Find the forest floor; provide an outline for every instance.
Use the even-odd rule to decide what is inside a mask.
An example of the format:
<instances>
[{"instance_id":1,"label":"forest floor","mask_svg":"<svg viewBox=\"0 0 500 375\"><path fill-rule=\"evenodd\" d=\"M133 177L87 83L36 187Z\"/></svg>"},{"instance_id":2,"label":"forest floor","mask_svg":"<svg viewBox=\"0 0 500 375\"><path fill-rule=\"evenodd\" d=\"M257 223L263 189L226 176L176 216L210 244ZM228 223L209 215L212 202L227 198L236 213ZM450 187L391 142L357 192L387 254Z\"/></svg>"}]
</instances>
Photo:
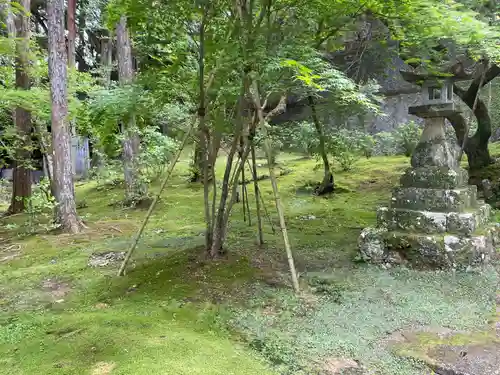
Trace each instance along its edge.
<instances>
[{"instance_id":1,"label":"forest floor","mask_svg":"<svg viewBox=\"0 0 500 375\"><path fill-rule=\"evenodd\" d=\"M389 375L414 375L430 373L416 361L397 356L387 342L387 337L412 327L440 327L460 331L483 331L492 317L499 276L494 266L479 273L419 272L396 268L388 270L355 262L357 237L364 227L374 224L376 207L389 202L390 190L410 161L404 157L379 157L360 160L352 172L337 172L338 193L327 198L311 196L312 183L320 180L321 170L315 170L316 161L285 154L278 160L284 173L279 179L289 232L304 293L299 299L292 292L279 230L274 235L268 221L264 218L266 246L259 248L256 244L255 209L252 208L252 226L243 221L242 204L236 205L231 221L225 259L207 262L202 253L204 223L202 186L187 183L188 159L186 154L163 195L125 277L115 277L118 263L111 261L104 267L89 267L92 254L125 252L145 215L145 209L122 209L114 203L122 199L123 191L117 187L99 185L95 182L77 184L78 209L90 228L76 236L43 233L24 235L26 217L20 216L2 220L0 230L0 373L12 375L50 374L133 375L195 375L314 374L313 367L329 375L344 367L359 363L370 373ZM269 181L259 182L274 227L278 224ZM253 187L249 185L250 202L254 200ZM267 174L267 169L261 166L260 173Z\"/></svg>"}]
</instances>

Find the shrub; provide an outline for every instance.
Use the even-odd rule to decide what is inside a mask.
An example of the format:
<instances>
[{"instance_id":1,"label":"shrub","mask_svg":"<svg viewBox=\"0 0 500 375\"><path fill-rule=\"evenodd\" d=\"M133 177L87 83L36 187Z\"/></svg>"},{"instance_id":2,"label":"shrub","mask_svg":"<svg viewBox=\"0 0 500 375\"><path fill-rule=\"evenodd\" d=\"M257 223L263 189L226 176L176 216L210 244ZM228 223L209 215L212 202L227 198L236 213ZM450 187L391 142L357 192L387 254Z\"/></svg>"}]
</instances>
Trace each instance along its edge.
<instances>
[{"instance_id":1,"label":"shrub","mask_svg":"<svg viewBox=\"0 0 500 375\"><path fill-rule=\"evenodd\" d=\"M419 141L422 131L421 127L414 122L409 122L409 123L401 125L392 132L382 132L378 133L373 136L374 140L373 153L375 155L391 156L392 155L400 155L411 156L415 148Z\"/></svg>"},{"instance_id":2,"label":"shrub","mask_svg":"<svg viewBox=\"0 0 500 375\"><path fill-rule=\"evenodd\" d=\"M315 152L319 143L317 132L313 123L306 121L301 121L303 122L294 123L289 126L283 127L283 129L280 133L283 141L283 147L291 150L296 151L308 156L312 156Z\"/></svg>"},{"instance_id":3,"label":"shrub","mask_svg":"<svg viewBox=\"0 0 500 375\"><path fill-rule=\"evenodd\" d=\"M354 163L364 156L371 155L370 146L372 142L371 137L365 133L360 131L347 129L340 129L328 136L328 153L332 155L334 159L340 164L342 170L347 171L352 170Z\"/></svg>"},{"instance_id":4,"label":"shrub","mask_svg":"<svg viewBox=\"0 0 500 375\"><path fill-rule=\"evenodd\" d=\"M90 177L97 182L97 188L100 190L114 187L118 185L123 182L124 177L123 170L123 163L119 160L115 160L107 158L103 158L100 165L92 168L90 172Z\"/></svg>"},{"instance_id":5,"label":"shrub","mask_svg":"<svg viewBox=\"0 0 500 375\"><path fill-rule=\"evenodd\" d=\"M55 209L57 205L56 199L52 196L50 188L50 182L47 178L43 178L40 182L33 187L31 196L26 198L26 210L27 216L26 221L24 224L28 233L34 233L39 228L43 230L50 230L56 227L56 225L53 221Z\"/></svg>"},{"instance_id":6,"label":"shrub","mask_svg":"<svg viewBox=\"0 0 500 375\"><path fill-rule=\"evenodd\" d=\"M396 155L401 154L401 150L398 146L398 143L393 133L387 132L381 132L373 135L374 142L373 151L373 155L380 156L385 156Z\"/></svg>"},{"instance_id":7,"label":"shrub","mask_svg":"<svg viewBox=\"0 0 500 375\"><path fill-rule=\"evenodd\" d=\"M411 120L409 123L399 126L395 131L395 137L399 148L402 149L405 156L411 156L415 148L419 141L422 131L421 127Z\"/></svg>"},{"instance_id":8,"label":"shrub","mask_svg":"<svg viewBox=\"0 0 500 375\"><path fill-rule=\"evenodd\" d=\"M154 179L159 178L164 172L166 167L172 158L179 146L178 142L171 138L159 132L154 127L147 127L142 132L142 147L140 159L141 166L146 175Z\"/></svg>"},{"instance_id":9,"label":"shrub","mask_svg":"<svg viewBox=\"0 0 500 375\"><path fill-rule=\"evenodd\" d=\"M284 136L282 130L277 128L273 128L269 130L268 139L270 140L271 146L269 158L270 158L271 165L275 165L277 157L281 151L285 147L286 141L284 140ZM254 144L261 149L265 152L264 143L264 139L263 135L259 131L256 135L254 139Z\"/></svg>"}]
</instances>

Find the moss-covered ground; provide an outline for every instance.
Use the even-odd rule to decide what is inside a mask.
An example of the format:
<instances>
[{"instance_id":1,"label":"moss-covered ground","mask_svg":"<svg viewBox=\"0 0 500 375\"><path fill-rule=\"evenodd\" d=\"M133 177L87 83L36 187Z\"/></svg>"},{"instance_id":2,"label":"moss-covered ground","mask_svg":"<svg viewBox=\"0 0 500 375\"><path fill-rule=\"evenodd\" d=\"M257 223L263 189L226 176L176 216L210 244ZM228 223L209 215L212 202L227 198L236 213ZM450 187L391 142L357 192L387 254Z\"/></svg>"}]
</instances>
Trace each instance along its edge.
<instances>
[{"instance_id":1,"label":"moss-covered ground","mask_svg":"<svg viewBox=\"0 0 500 375\"><path fill-rule=\"evenodd\" d=\"M338 193L327 198L311 196L312 183L320 180L321 169L315 170L316 161L293 155L281 155L280 167L289 170L279 180L290 237L304 294L298 299L291 291L282 244L278 229L274 235L268 219L264 218L266 246L256 246L255 209L252 209L252 226L243 221L242 205L237 203L231 218L226 258L215 261L206 260L202 253L204 221L202 187L187 183L189 155L185 155L168 185L134 256L126 276L115 277L116 267L90 268L87 263L91 253L126 250L146 211L124 209L115 204L124 194L120 188L98 186L95 182L77 184L77 195L81 213L89 227L84 233L74 236L40 233L28 236L21 234L20 226L27 218L20 216L2 220L0 234L0 373L16 375L46 374L181 375L311 374L329 358L346 357L361 361L369 369L385 375L423 374L427 372L408 360L397 358L382 342L389 333L408 326L429 325L445 326L455 329L481 330L491 317L494 297L498 283L496 270L492 267L481 273L416 272L403 269L384 270L355 262L357 238L362 228L374 224L376 207L389 201L391 188L409 162L406 157L382 157L360 160L351 172L337 172ZM276 228L278 223L269 181L263 180L260 185L271 222ZM253 187L249 185L249 198L254 201ZM267 174L266 168L260 167L260 174Z\"/></svg>"}]
</instances>

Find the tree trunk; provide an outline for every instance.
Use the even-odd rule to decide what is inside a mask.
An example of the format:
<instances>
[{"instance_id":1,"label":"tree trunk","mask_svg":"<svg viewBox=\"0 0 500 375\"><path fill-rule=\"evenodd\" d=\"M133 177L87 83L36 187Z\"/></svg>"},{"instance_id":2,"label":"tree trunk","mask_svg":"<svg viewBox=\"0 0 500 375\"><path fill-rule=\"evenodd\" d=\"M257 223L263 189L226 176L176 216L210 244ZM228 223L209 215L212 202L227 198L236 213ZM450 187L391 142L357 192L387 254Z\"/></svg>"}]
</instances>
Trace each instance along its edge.
<instances>
[{"instance_id":1,"label":"tree trunk","mask_svg":"<svg viewBox=\"0 0 500 375\"><path fill-rule=\"evenodd\" d=\"M264 240L262 227L262 223L261 210L259 198L260 194L258 186L258 181L256 159L255 147L253 139L254 139L255 131L253 131L250 136L252 165L252 175L254 187L254 193L256 201L256 208L258 231L258 241L260 246L264 245Z\"/></svg>"},{"instance_id":2,"label":"tree trunk","mask_svg":"<svg viewBox=\"0 0 500 375\"><path fill-rule=\"evenodd\" d=\"M293 254L289 240L284 213L284 210L282 206L274 168L271 162L271 144L267 134L266 124L267 120L264 116L261 102L258 82L249 74L248 75L249 79L251 79L251 85L249 88L249 94L252 98L258 117L258 124L263 134L264 142L264 146L268 161L269 174L273 191L277 212L279 217L279 221L290 271L291 275L292 285L297 294L300 290L297 273L295 266Z\"/></svg>"},{"instance_id":3,"label":"tree trunk","mask_svg":"<svg viewBox=\"0 0 500 375\"><path fill-rule=\"evenodd\" d=\"M102 85L108 88L111 82L112 58L112 41L109 35L104 35L101 40L101 68L103 72L103 76L102 78L103 82Z\"/></svg>"},{"instance_id":4,"label":"tree trunk","mask_svg":"<svg viewBox=\"0 0 500 375\"><path fill-rule=\"evenodd\" d=\"M11 2L12 1L8 0L6 1L1 3L0 5L0 9L2 13L2 18L5 22L5 26L7 30L7 34L9 38L15 38L16 36L16 27L15 22L14 15L11 8L12 7Z\"/></svg>"},{"instance_id":5,"label":"tree trunk","mask_svg":"<svg viewBox=\"0 0 500 375\"><path fill-rule=\"evenodd\" d=\"M31 197L31 153L30 149L31 133L31 116L30 112L20 107L15 110L14 119L19 140L14 163L13 176L13 187L11 205L7 211L10 215L22 212L26 209L26 200ZM30 20L29 14L30 8L30 0L23 0L19 3L25 10L17 14L14 24L16 29L8 31L10 35L12 33L17 34L16 43L15 75L16 77L16 88L22 90L30 90L29 65ZM12 29L12 24L9 20L6 24L10 24L9 29Z\"/></svg>"},{"instance_id":6,"label":"tree trunk","mask_svg":"<svg viewBox=\"0 0 500 375\"><path fill-rule=\"evenodd\" d=\"M147 191L145 184L141 181L138 158L140 149L140 140L137 129L135 115L130 113L129 118L121 124L123 136L123 157L125 184L125 201L130 204L134 204L138 201L142 200L146 195ZM125 16L121 16L120 20L116 28L119 82L122 87L132 83L134 75L132 63L132 54L129 36L126 23L127 21Z\"/></svg>"},{"instance_id":7,"label":"tree trunk","mask_svg":"<svg viewBox=\"0 0 500 375\"><path fill-rule=\"evenodd\" d=\"M454 84L454 91L469 108L474 110L474 116L477 118L478 128L474 135L466 140L464 151L467 155L470 169L478 169L486 166L492 163L492 159L489 152L488 146L491 135L491 119L489 115L489 110L485 103L479 98L474 109L474 103L480 89L500 75L500 66L493 64L481 75L474 79L467 90L465 90ZM468 135L468 126L463 116L459 114L455 114L447 117L454 128L459 144L464 145L463 141Z\"/></svg>"},{"instance_id":8,"label":"tree trunk","mask_svg":"<svg viewBox=\"0 0 500 375\"><path fill-rule=\"evenodd\" d=\"M489 152L488 146L491 135L491 119L489 115L488 108L482 100L478 99L474 112L478 125L476 133L465 141L464 151L467 155L469 167L472 170L479 169L488 166L493 162ZM454 114L447 117L454 128L457 139L460 146L464 145L464 140L468 135L469 127L466 120L462 114ZM468 107L472 109L474 105L475 96L473 97L462 89L455 86L455 92L464 102Z\"/></svg>"},{"instance_id":9,"label":"tree trunk","mask_svg":"<svg viewBox=\"0 0 500 375\"><path fill-rule=\"evenodd\" d=\"M204 182L204 174L205 164L203 140L206 136L206 132L198 132L199 137L200 141L195 144L195 149L192 162L191 163L191 175L189 181L193 183L198 182ZM206 168L208 172L207 179L210 182L213 178L213 174L214 164L210 159Z\"/></svg>"},{"instance_id":10,"label":"tree trunk","mask_svg":"<svg viewBox=\"0 0 500 375\"><path fill-rule=\"evenodd\" d=\"M106 88L109 88L111 81L112 59L112 41L109 35L109 31L104 29L104 34L101 40L101 48L100 61L102 74L101 81L101 85ZM95 168L99 171L104 167L104 159L105 153L102 145L96 135L92 135L91 141L92 145L91 160L91 166Z\"/></svg>"},{"instance_id":11,"label":"tree trunk","mask_svg":"<svg viewBox=\"0 0 500 375\"><path fill-rule=\"evenodd\" d=\"M89 72L90 68L86 61L84 57L86 54L85 30L86 28L86 16L85 7L80 7L78 17L78 44L77 49L76 47L77 52L74 57L78 59L78 72Z\"/></svg>"},{"instance_id":12,"label":"tree trunk","mask_svg":"<svg viewBox=\"0 0 500 375\"><path fill-rule=\"evenodd\" d=\"M75 57L76 51L75 47L76 33L76 25L75 21L76 11L76 0L68 0L67 5L67 19L68 41L68 65L71 70L75 67Z\"/></svg>"},{"instance_id":13,"label":"tree trunk","mask_svg":"<svg viewBox=\"0 0 500 375\"><path fill-rule=\"evenodd\" d=\"M320 185L316 188L315 194L320 195L330 193L334 191L334 178L331 169L326 151L325 145L326 141L322 126L317 115L316 107L314 98L309 95L308 99L311 110L313 122L318 136L319 142L319 147L318 151L320 154L323 161L324 169L324 175L323 180Z\"/></svg>"},{"instance_id":14,"label":"tree trunk","mask_svg":"<svg viewBox=\"0 0 500 375\"><path fill-rule=\"evenodd\" d=\"M211 246L209 250L209 255L213 258L217 257L221 253L226 231L224 226L224 216L228 213L227 200L229 196L229 192L231 173L233 162L237 149L240 130L238 130L233 136L234 138L229 152L227 156L226 165L222 182L221 194L218 208L215 218L214 216L213 231L213 236ZM236 195L236 192L234 192L234 199Z\"/></svg>"},{"instance_id":15,"label":"tree trunk","mask_svg":"<svg viewBox=\"0 0 500 375\"><path fill-rule=\"evenodd\" d=\"M37 131L39 142L39 146L42 153L42 157L44 176L48 178L50 184L52 196L56 197L55 185L53 175L54 177L53 161L54 159L53 154L54 156L53 150L50 133L49 135L46 125L35 121L36 133Z\"/></svg>"},{"instance_id":16,"label":"tree trunk","mask_svg":"<svg viewBox=\"0 0 500 375\"><path fill-rule=\"evenodd\" d=\"M47 6L49 57L49 74L51 87L52 143L54 147L54 178L57 207L57 215L56 219L61 225L64 231L72 233L79 233L84 225L77 214L74 196L74 190L69 128L68 124L67 73L67 52L65 43L64 26L64 0L47 0Z\"/></svg>"}]
</instances>

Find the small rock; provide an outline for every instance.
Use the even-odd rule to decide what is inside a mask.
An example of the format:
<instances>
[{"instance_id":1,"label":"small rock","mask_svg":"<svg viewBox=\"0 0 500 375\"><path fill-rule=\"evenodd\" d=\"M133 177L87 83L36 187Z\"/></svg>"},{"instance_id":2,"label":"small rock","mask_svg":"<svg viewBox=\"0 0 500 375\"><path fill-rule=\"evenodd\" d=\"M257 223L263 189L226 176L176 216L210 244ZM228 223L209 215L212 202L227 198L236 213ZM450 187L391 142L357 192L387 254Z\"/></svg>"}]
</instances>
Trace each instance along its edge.
<instances>
[{"instance_id":1,"label":"small rock","mask_svg":"<svg viewBox=\"0 0 500 375\"><path fill-rule=\"evenodd\" d=\"M127 292L133 292L137 290L137 285L133 285L127 289Z\"/></svg>"},{"instance_id":2,"label":"small rock","mask_svg":"<svg viewBox=\"0 0 500 375\"><path fill-rule=\"evenodd\" d=\"M116 252L110 251L112 252L96 253L92 254L89 259L88 264L89 267L104 267L121 261L125 258L126 252Z\"/></svg>"},{"instance_id":3,"label":"small rock","mask_svg":"<svg viewBox=\"0 0 500 375\"><path fill-rule=\"evenodd\" d=\"M299 219L305 221L311 220L315 220L316 218L316 216L312 215L303 215L305 216L300 216Z\"/></svg>"},{"instance_id":4,"label":"small rock","mask_svg":"<svg viewBox=\"0 0 500 375\"><path fill-rule=\"evenodd\" d=\"M387 232L387 230L382 228L365 228L361 233L358 240L358 246L361 256L365 261L369 261L373 263L381 263L386 257L387 249L385 245L384 236Z\"/></svg>"}]
</instances>

